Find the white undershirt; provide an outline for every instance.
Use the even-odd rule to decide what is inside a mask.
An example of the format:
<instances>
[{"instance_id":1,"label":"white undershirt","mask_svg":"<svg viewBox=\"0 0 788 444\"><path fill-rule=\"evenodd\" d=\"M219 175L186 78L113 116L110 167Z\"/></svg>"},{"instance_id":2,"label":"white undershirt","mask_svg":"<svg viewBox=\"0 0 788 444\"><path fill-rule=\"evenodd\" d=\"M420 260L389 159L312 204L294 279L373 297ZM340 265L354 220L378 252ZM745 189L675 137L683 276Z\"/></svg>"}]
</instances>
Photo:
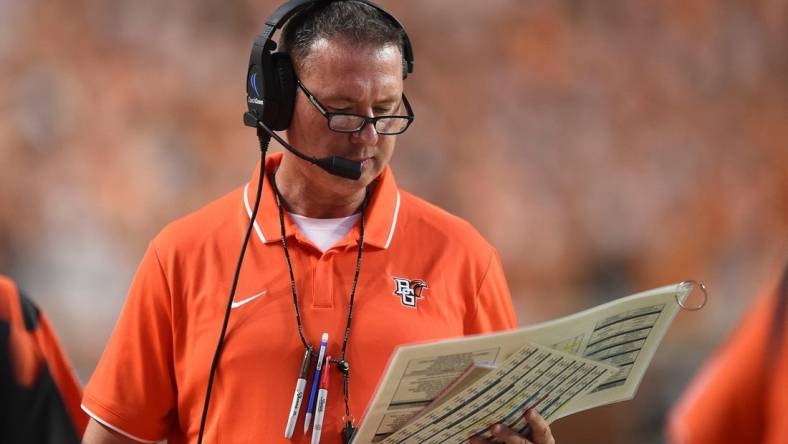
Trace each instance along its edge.
<instances>
[{"instance_id":1,"label":"white undershirt","mask_svg":"<svg viewBox=\"0 0 788 444\"><path fill-rule=\"evenodd\" d=\"M288 213L297 226L300 232L323 252L329 249L341 239L345 237L355 224L361 213L357 213L347 217L322 219L308 217L287 212Z\"/></svg>"}]
</instances>

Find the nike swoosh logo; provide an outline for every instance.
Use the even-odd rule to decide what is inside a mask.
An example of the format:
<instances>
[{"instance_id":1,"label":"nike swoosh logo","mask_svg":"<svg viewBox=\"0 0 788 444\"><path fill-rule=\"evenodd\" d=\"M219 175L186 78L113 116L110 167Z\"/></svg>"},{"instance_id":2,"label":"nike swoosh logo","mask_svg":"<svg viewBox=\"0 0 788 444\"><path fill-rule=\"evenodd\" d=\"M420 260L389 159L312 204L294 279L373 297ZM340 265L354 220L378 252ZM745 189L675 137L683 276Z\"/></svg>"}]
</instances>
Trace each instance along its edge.
<instances>
[{"instance_id":1,"label":"nike swoosh logo","mask_svg":"<svg viewBox=\"0 0 788 444\"><path fill-rule=\"evenodd\" d=\"M233 301L230 308L234 309L239 307L267 293L265 292L267 291L263 291L259 293L242 300L238 301Z\"/></svg>"}]
</instances>

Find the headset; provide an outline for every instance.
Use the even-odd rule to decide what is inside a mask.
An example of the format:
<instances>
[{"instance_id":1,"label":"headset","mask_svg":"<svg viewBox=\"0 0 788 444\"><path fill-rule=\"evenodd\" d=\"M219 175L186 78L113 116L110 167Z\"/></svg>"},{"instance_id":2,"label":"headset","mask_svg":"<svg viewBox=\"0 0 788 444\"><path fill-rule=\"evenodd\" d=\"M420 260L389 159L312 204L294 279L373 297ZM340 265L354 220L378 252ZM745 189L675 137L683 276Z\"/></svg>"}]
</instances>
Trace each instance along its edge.
<instances>
[{"instance_id":1,"label":"headset","mask_svg":"<svg viewBox=\"0 0 788 444\"><path fill-rule=\"evenodd\" d=\"M258 211L261 198L265 166L265 157L271 136L296 156L317 165L331 174L353 180L359 180L361 173L361 163L336 156L321 158L306 155L286 142L274 132L287 129L290 125L295 104L296 76L290 56L284 52L274 52L278 45L272 39L274 33L296 15L315 6L343 0L291 0L278 8L268 19L264 31L255 38L250 57L246 85L248 111L243 114L244 125L256 128L261 150L261 161L255 201L238 259L219 337L210 368L198 436L198 444L202 443L208 414L214 377L220 358L234 298L244 257ZM395 17L368 0L352 0L371 6L381 13L403 32L403 79L413 72L414 62L411 44L403 26ZM345 442L352 440L352 426L344 435Z\"/></svg>"},{"instance_id":2,"label":"headset","mask_svg":"<svg viewBox=\"0 0 788 444\"><path fill-rule=\"evenodd\" d=\"M288 144L274 132L287 129L291 122L295 103L296 85L296 76L290 56L287 52L273 52L278 47L272 38L274 33L299 13L316 6L342 0L292 0L278 8L266 22L266 26L262 33L258 35L252 47L247 74L246 90L248 111L244 113L243 121L246 126L262 129L295 155L321 167L329 173L345 178L357 180L361 173L361 163L335 156L320 158L308 156ZM414 64L412 46L403 26L396 18L380 7L367 0L355 0L376 9L401 30L403 35L403 79L413 72Z\"/></svg>"}]
</instances>

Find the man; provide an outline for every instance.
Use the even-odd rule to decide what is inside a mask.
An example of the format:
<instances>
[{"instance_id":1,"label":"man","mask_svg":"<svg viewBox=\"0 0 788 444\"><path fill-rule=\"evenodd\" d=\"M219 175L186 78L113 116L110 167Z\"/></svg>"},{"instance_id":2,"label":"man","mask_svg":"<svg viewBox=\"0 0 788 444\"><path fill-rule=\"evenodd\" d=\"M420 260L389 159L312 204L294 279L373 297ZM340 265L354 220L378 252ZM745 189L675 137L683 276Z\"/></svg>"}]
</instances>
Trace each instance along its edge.
<instances>
[{"instance_id":1,"label":"man","mask_svg":"<svg viewBox=\"0 0 788 444\"><path fill-rule=\"evenodd\" d=\"M360 418L394 348L400 344L512 328L517 324L496 250L465 222L397 188L389 166L397 135L408 127L404 119L373 119L382 116L405 116L411 111L403 93L402 30L374 8L350 0L317 5L293 19L284 31L282 47L290 53L298 80L293 117L287 133L289 142L312 157L338 156L363 163L359 181L334 176L287 152L267 158L265 177L255 232L242 266L205 424L205 442L310 442L311 437L301 415L290 439L284 435L305 346L314 347L325 331L330 336L326 353L352 365L348 381L338 372L328 374L328 397L321 438L322 443L341 443L343 426ZM244 232L251 216L257 172L248 184L164 229L151 244L134 281L118 325L86 390L83 407L92 418L84 441L91 443L155 441L167 438L169 443L194 442L198 435L210 366ZM527 415L536 443L553 443L548 425L535 411ZM509 443L530 442L498 425L494 433Z\"/></svg>"}]
</instances>

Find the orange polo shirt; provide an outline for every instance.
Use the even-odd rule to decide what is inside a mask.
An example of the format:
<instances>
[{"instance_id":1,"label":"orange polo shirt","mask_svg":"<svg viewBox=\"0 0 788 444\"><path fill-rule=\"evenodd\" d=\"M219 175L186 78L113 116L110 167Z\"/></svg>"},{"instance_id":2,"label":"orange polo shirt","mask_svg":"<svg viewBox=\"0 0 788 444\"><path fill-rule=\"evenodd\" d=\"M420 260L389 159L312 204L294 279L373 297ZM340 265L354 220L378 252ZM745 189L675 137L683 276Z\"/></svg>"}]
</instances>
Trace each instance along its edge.
<instances>
[{"instance_id":1,"label":"orange polo shirt","mask_svg":"<svg viewBox=\"0 0 788 444\"><path fill-rule=\"evenodd\" d=\"M775 329L778 295L772 292L756 302L736 331L698 375L680 401L670 414L668 424L668 435L670 444L701 444L732 443L788 444L788 325L783 325L781 329ZM775 340L779 348L773 349L770 340ZM775 335L775 331L782 331L779 339ZM788 317L782 317L782 323L788 322Z\"/></svg>"},{"instance_id":2,"label":"orange polo shirt","mask_svg":"<svg viewBox=\"0 0 788 444\"><path fill-rule=\"evenodd\" d=\"M196 441L210 365L217 342L239 252L255 198L258 170L247 184L194 213L169 225L152 241L133 282L117 326L84 393L83 408L97 421L141 442L167 439L172 444ZM511 328L517 325L498 253L468 223L397 188L389 167L379 177L367 210L364 250L347 355L351 367L350 404L353 415L362 415L394 348L401 344ZM279 219L273 191L266 177L259 212L243 266L235 299L239 306L232 310L212 393L205 443L308 443L310 437L303 435L304 406L291 441L283 437L303 352L296 327L289 275L281 242ZM329 333L328 355L339 357L357 255L358 223L345 238L323 253L308 241L286 215L286 236L292 260L305 336L316 349L323 332ZM331 373L322 443L339 443L344 411L341 374ZM417 299L397 294L397 279L422 280L427 284ZM266 172L272 172L282 159L279 153L267 157Z\"/></svg>"}]
</instances>

